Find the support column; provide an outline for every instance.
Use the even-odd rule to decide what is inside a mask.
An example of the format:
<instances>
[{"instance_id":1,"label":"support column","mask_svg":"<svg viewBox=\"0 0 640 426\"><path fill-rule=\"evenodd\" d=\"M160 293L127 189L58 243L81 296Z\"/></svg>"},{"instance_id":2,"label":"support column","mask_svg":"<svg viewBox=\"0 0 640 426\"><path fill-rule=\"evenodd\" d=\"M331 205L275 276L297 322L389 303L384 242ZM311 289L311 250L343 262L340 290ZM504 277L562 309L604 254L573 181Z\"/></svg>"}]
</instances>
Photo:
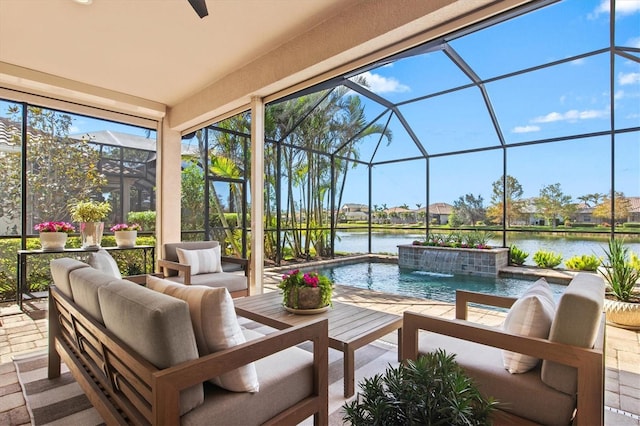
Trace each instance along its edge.
<instances>
[{"instance_id":1,"label":"support column","mask_svg":"<svg viewBox=\"0 0 640 426\"><path fill-rule=\"evenodd\" d=\"M164 242L181 242L181 136L179 132L172 130L168 127L168 120L163 119L158 129L157 166L156 215L156 255L158 259L163 258L164 254L162 249Z\"/></svg>"},{"instance_id":2,"label":"support column","mask_svg":"<svg viewBox=\"0 0 640 426\"><path fill-rule=\"evenodd\" d=\"M264 144L264 104L261 98L254 96L251 99L251 179L250 183L251 191L251 244L250 267L251 273L250 280L252 284L251 293L260 295L263 291L264 257Z\"/></svg>"}]
</instances>

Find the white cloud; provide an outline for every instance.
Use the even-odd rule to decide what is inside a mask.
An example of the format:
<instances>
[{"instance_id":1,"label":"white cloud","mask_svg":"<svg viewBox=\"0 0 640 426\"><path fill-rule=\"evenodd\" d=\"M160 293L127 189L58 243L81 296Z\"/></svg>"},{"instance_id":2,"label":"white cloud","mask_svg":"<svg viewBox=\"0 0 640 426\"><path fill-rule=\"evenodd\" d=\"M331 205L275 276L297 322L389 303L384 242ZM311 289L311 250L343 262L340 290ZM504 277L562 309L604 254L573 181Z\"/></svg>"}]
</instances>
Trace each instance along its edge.
<instances>
[{"instance_id":1,"label":"white cloud","mask_svg":"<svg viewBox=\"0 0 640 426\"><path fill-rule=\"evenodd\" d=\"M580 66L585 64L586 62L587 61L583 58L582 58L571 61L570 64L573 65Z\"/></svg>"},{"instance_id":2,"label":"white cloud","mask_svg":"<svg viewBox=\"0 0 640 426\"><path fill-rule=\"evenodd\" d=\"M616 15L630 15L635 13L640 12L640 1L636 0L617 0L615 4L616 10ZM592 13L587 16L591 19L595 19L601 14L608 14L610 10L610 0L602 0L600 3Z\"/></svg>"},{"instance_id":3,"label":"white cloud","mask_svg":"<svg viewBox=\"0 0 640 426\"><path fill-rule=\"evenodd\" d=\"M368 71L359 75L365 78L369 86L370 90L374 92L379 94L384 93L395 93L406 92L410 91L410 87L406 85L402 84L396 79L392 77L388 78Z\"/></svg>"},{"instance_id":4,"label":"white cloud","mask_svg":"<svg viewBox=\"0 0 640 426\"><path fill-rule=\"evenodd\" d=\"M622 72L618 74L618 80L619 84L624 85L626 85L640 83L640 73L622 73Z\"/></svg>"},{"instance_id":5,"label":"white cloud","mask_svg":"<svg viewBox=\"0 0 640 426\"><path fill-rule=\"evenodd\" d=\"M640 48L640 37L636 37L628 40L625 44L627 46L633 47L636 48Z\"/></svg>"},{"instance_id":6,"label":"white cloud","mask_svg":"<svg viewBox=\"0 0 640 426\"><path fill-rule=\"evenodd\" d=\"M614 95L614 99L617 100L623 99L625 95L625 92L622 90L618 90Z\"/></svg>"},{"instance_id":7,"label":"white cloud","mask_svg":"<svg viewBox=\"0 0 640 426\"><path fill-rule=\"evenodd\" d=\"M528 126L516 126L512 131L512 133L524 133L537 132L541 130L540 126L526 125Z\"/></svg>"},{"instance_id":8,"label":"white cloud","mask_svg":"<svg viewBox=\"0 0 640 426\"><path fill-rule=\"evenodd\" d=\"M553 112L546 115L537 117L531 120L532 123L548 123L562 121L568 121L572 122L580 120L599 118L608 116L609 112L608 110L586 110L582 111L574 110L570 110L563 113Z\"/></svg>"}]
</instances>

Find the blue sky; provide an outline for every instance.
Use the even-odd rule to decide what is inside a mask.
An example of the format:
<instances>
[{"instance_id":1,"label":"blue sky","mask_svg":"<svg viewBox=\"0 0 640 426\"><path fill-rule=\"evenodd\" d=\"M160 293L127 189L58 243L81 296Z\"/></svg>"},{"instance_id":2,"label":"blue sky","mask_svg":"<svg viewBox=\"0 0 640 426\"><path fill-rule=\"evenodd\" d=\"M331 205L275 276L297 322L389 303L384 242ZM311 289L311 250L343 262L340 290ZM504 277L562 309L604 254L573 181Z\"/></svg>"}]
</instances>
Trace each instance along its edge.
<instances>
[{"instance_id":1,"label":"blue sky","mask_svg":"<svg viewBox=\"0 0 640 426\"><path fill-rule=\"evenodd\" d=\"M611 90L609 82L609 52L600 54L505 79L488 82L485 86L506 144L517 143L609 130L611 123ZM593 0L567 0L532 13L448 42L482 81L519 70L607 48L609 44L609 1ZM536 197L543 186L560 183L563 191L575 198L590 193L607 193L611 187L610 136L515 148L508 151L508 174L515 176L522 185L525 197ZM479 89L473 87L398 107L429 153L434 154L497 145L499 141ZM470 80L440 51L412 57L363 73L371 90L395 103L468 84ZM468 193L481 196L489 203L492 183L501 177L503 159L501 149L477 153L431 159L429 202L451 202ZM427 188L424 179L425 161L421 160L374 167L373 204L389 206L425 204ZM640 126L640 64L626 58L615 57L615 126L619 129ZM636 132L617 136L615 156L615 188L629 196L640 196L640 134ZM617 0L615 41L616 46L640 48L640 0ZM374 162L420 155L417 148L398 120L391 119L393 138L390 146L378 146ZM367 204L366 169L359 167L350 177L343 201ZM361 145L362 159L369 159L379 138L371 137ZM378 105L365 100L367 116L373 118L384 110ZM380 121L383 125L388 118L386 114Z\"/></svg>"},{"instance_id":2,"label":"blue sky","mask_svg":"<svg viewBox=\"0 0 640 426\"><path fill-rule=\"evenodd\" d=\"M609 52L599 54L521 75L486 83L485 87L506 143L518 143L609 130L611 123L611 90L609 82ZM450 45L481 79L486 80L523 69L609 47L609 2L601 0L566 0L524 16L449 41ZM520 147L508 150L508 174L516 177L523 187L525 197L536 197L543 186L560 183L563 191L575 198L590 193L608 193L611 187L611 141L607 135L592 138ZM496 145L499 141L480 92L476 86L444 95L400 105L399 109L430 155ZM402 103L426 95L469 84L469 78L440 51L411 57L363 73L370 89L394 103ZM486 206L490 202L492 183L501 177L503 158L501 149L460 155L439 157L430 159L429 203L442 202L452 203L465 194L482 195ZM411 208L426 205L425 159L376 166L373 171L374 188L372 205L392 207L406 204ZM640 63L616 55L614 73L615 128L620 129L640 126ZM615 154L615 188L629 196L640 196L640 132L617 135ZM389 145L384 142L377 148L378 136L365 139L360 146L361 159L369 160L375 151L374 162L420 156L418 149L396 116L389 123L394 137ZM640 0L617 0L615 45L640 49ZM146 136L144 129L79 116L75 116L71 135L105 129ZM342 202L367 204L367 168L359 167L350 171ZM372 119L384 111L383 107L363 97L367 118ZM379 121L383 125L390 116L386 113Z\"/></svg>"}]
</instances>

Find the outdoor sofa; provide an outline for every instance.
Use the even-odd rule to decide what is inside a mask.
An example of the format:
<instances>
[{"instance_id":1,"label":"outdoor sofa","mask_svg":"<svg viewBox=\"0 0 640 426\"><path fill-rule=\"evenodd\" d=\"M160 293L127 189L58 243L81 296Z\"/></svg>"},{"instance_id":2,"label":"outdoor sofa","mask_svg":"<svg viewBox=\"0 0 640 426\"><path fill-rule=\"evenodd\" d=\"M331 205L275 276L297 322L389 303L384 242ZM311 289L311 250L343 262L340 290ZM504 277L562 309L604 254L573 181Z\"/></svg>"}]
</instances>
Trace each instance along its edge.
<instances>
[{"instance_id":1,"label":"outdoor sofa","mask_svg":"<svg viewBox=\"0 0 640 426\"><path fill-rule=\"evenodd\" d=\"M328 420L328 332L326 320L275 332L266 336L243 328L228 319L229 311L235 317L233 302L226 289L179 285L153 276L148 277L155 290L110 275L75 259L52 259L50 267L54 282L49 291L49 352L48 375L50 379L60 376L60 360L64 362L107 424L223 424L227 425L296 424L313 415L315 425L326 425ZM213 335L213 330L224 334L226 349L214 350L222 336ZM313 345L312 353L296 346L309 340Z\"/></svg>"},{"instance_id":2,"label":"outdoor sofa","mask_svg":"<svg viewBox=\"0 0 640 426\"><path fill-rule=\"evenodd\" d=\"M477 384L482 394L498 401L497 417L507 424L602 425L604 414L604 360L605 318L603 312L604 280L596 274L578 273L565 290L555 307L545 301L547 295L541 296L537 286L531 286L529 294L518 299L457 290L456 301L456 319L451 320L405 311L403 318L402 354L404 359L415 359L422 353L431 352L439 348L456 355L455 359ZM467 320L467 307L469 302L511 309L502 328L477 324ZM507 371L507 365L513 372Z\"/></svg>"}]
</instances>

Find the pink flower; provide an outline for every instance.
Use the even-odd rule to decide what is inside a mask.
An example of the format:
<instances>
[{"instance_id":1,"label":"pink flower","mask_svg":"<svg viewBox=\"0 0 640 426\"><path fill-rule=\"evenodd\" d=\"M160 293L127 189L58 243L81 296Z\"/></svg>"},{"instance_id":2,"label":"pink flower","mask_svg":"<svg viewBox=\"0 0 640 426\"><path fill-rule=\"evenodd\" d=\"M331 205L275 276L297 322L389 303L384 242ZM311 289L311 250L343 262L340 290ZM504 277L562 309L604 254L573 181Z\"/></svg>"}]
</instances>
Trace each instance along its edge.
<instances>
[{"instance_id":1,"label":"pink flower","mask_svg":"<svg viewBox=\"0 0 640 426\"><path fill-rule=\"evenodd\" d=\"M48 222L43 222L38 224L34 226L34 230L41 232L61 232L70 233L75 231L75 228L70 223L64 222L58 222L50 221Z\"/></svg>"}]
</instances>

